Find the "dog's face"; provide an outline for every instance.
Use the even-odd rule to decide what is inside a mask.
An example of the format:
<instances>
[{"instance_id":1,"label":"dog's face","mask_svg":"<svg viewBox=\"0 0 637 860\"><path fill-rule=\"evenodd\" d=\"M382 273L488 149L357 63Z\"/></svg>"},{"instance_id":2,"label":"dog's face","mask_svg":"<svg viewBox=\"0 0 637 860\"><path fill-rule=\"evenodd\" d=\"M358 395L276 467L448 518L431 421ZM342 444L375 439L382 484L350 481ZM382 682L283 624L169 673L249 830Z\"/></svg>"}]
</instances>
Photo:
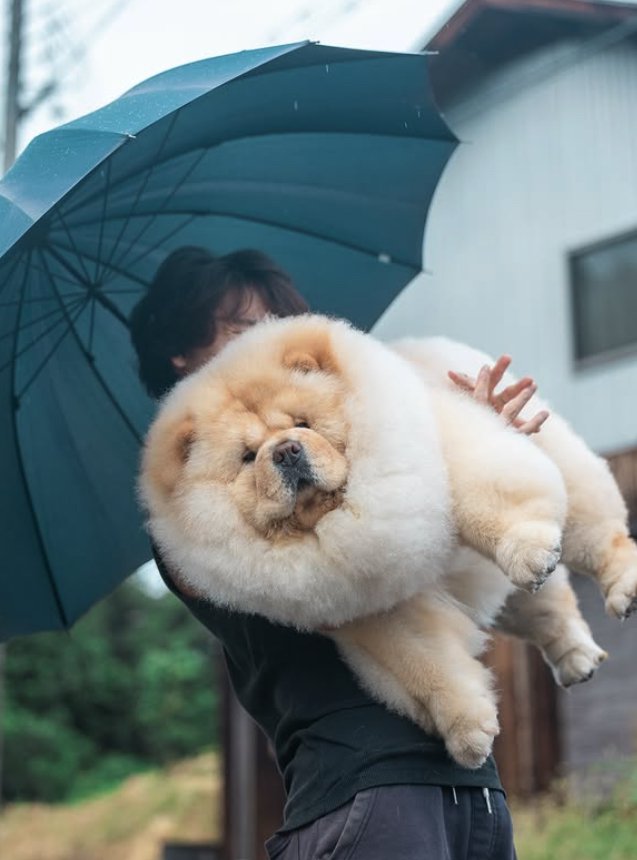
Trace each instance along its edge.
<instances>
[{"instance_id":1,"label":"dog's face","mask_svg":"<svg viewBox=\"0 0 637 860\"><path fill-rule=\"evenodd\" d=\"M147 436L139 487L153 540L182 588L214 603L306 629L336 625L384 609L410 597L439 576L450 546L446 472L438 449L436 425L426 403L422 383L390 349L339 321L311 315L262 322L230 343L212 361L179 383L165 400Z\"/></svg>"},{"instance_id":2,"label":"dog's face","mask_svg":"<svg viewBox=\"0 0 637 860\"><path fill-rule=\"evenodd\" d=\"M349 470L345 454L348 430L344 412L345 387L327 337L319 330L311 337L305 331L303 341L285 341L274 351L243 350L236 361L224 361L225 355L215 359L187 382L186 394L156 422L149 435L144 464L146 479L169 507L185 511L205 529L205 515L214 516L214 510L206 512L196 503L200 490L214 490L232 503L246 524L271 541L286 540L311 531L324 516L341 504Z\"/></svg>"}]
</instances>

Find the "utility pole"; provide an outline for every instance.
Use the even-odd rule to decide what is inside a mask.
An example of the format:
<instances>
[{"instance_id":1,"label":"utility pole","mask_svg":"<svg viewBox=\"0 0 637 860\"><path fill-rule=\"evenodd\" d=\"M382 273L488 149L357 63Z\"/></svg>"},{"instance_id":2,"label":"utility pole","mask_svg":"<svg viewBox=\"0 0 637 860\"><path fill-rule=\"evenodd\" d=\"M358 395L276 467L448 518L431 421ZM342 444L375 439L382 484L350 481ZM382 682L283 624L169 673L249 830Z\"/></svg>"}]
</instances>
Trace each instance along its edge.
<instances>
[{"instance_id":1,"label":"utility pole","mask_svg":"<svg viewBox=\"0 0 637 860\"><path fill-rule=\"evenodd\" d=\"M23 0L10 0L9 43L7 78L5 101L4 132L4 146L3 167L5 172L9 169L15 158L17 143L17 134L19 121L21 117L20 93L21 58L23 11Z\"/></svg>"},{"instance_id":2,"label":"utility pole","mask_svg":"<svg viewBox=\"0 0 637 860\"><path fill-rule=\"evenodd\" d=\"M3 174L12 166L16 154L18 125L21 115L20 100L20 85L23 9L23 0L10 0L10 8L7 79L5 98L3 163ZM3 763L4 741L5 679L6 646L0 645L0 812L3 805Z\"/></svg>"}]
</instances>

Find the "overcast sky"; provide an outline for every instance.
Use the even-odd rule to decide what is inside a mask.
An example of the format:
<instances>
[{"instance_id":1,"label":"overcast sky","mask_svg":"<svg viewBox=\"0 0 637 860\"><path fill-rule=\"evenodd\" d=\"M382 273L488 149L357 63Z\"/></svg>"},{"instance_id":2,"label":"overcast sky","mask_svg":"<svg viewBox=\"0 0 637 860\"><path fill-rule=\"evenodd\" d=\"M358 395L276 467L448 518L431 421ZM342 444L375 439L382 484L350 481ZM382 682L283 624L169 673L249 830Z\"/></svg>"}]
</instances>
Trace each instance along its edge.
<instances>
[{"instance_id":1,"label":"overcast sky","mask_svg":"<svg viewBox=\"0 0 637 860\"><path fill-rule=\"evenodd\" d=\"M25 14L24 49L26 98L54 74L64 82L57 95L23 122L19 141L21 149L38 132L101 106L145 78L160 71L187 62L249 48L312 39L328 44L389 50L418 50L427 36L459 5L459 0L24 0ZM6 80L6 41L9 0L4 0L5 17L2 28L2 80Z\"/></svg>"}]
</instances>

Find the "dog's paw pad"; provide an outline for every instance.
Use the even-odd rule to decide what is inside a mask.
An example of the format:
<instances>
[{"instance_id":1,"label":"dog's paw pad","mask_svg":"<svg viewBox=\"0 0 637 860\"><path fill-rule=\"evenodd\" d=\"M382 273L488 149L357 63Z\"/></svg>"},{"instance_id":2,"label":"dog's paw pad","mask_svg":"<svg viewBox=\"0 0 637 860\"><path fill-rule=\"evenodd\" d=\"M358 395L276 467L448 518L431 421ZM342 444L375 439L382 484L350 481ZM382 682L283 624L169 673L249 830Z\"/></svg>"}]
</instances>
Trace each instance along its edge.
<instances>
[{"instance_id":1,"label":"dog's paw pad","mask_svg":"<svg viewBox=\"0 0 637 860\"><path fill-rule=\"evenodd\" d=\"M623 620L627 619L637 608L637 572L633 582L629 580L623 579L613 585L607 593L605 605L608 614Z\"/></svg>"},{"instance_id":2,"label":"dog's paw pad","mask_svg":"<svg viewBox=\"0 0 637 860\"><path fill-rule=\"evenodd\" d=\"M538 591L558 565L561 555L561 533L558 525L551 523L529 523L510 530L500 541L496 550L495 560L504 572L516 586L532 592Z\"/></svg>"},{"instance_id":3,"label":"dog's paw pad","mask_svg":"<svg viewBox=\"0 0 637 860\"><path fill-rule=\"evenodd\" d=\"M490 703L482 709L483 713L480 717L469 718L465 717L457 721L445 737L445 743L449 753L455 761L463 767L473 769L480 767L491 753L494 739L500 732L495 706Z\"/></svg>"},{"instance_id":4,"label":"dog's paw pad","mask_svg":"<svg viewBox=\"0 0 637 860\"><path fill-rule=\"evenodd\" d=\"M567 652L558 662L554 669L556 680L562 687L569 687L590 680L601 663L607 659L607 653L593 643L588 646L578 646Z\"/></svg>"}]
</instances>

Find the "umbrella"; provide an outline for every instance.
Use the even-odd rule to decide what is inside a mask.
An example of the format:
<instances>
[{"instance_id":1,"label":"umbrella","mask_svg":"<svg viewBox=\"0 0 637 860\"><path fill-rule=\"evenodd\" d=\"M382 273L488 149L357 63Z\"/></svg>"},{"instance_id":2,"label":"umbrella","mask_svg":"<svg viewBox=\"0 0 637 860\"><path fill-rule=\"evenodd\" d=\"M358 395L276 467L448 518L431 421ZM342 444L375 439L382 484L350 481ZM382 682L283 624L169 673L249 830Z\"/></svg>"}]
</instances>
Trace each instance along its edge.
<instances>
[{"instance_id":1,"label":"umbrella","mask_svg":"<svg viewBox=\"0 0 637 860\"><path fill-rule=\"evenodd\" d=\"M424 55L361 51L303 43L243 52L189 64L152 77L102 109L35 138L0 184L0 472L4 484L0 504L0 640L40 630L67 627L149 557L149 546L136 505L134 487L140 441L154 409L138 382L127 330L127 315L165 256L181 244L200 244L220 254L246 246L264 250L288 270L314 309L348 318L368 329L421 267L425 219L436 184L456 142L432 102Z\"/></svg>"}]
</instances>

